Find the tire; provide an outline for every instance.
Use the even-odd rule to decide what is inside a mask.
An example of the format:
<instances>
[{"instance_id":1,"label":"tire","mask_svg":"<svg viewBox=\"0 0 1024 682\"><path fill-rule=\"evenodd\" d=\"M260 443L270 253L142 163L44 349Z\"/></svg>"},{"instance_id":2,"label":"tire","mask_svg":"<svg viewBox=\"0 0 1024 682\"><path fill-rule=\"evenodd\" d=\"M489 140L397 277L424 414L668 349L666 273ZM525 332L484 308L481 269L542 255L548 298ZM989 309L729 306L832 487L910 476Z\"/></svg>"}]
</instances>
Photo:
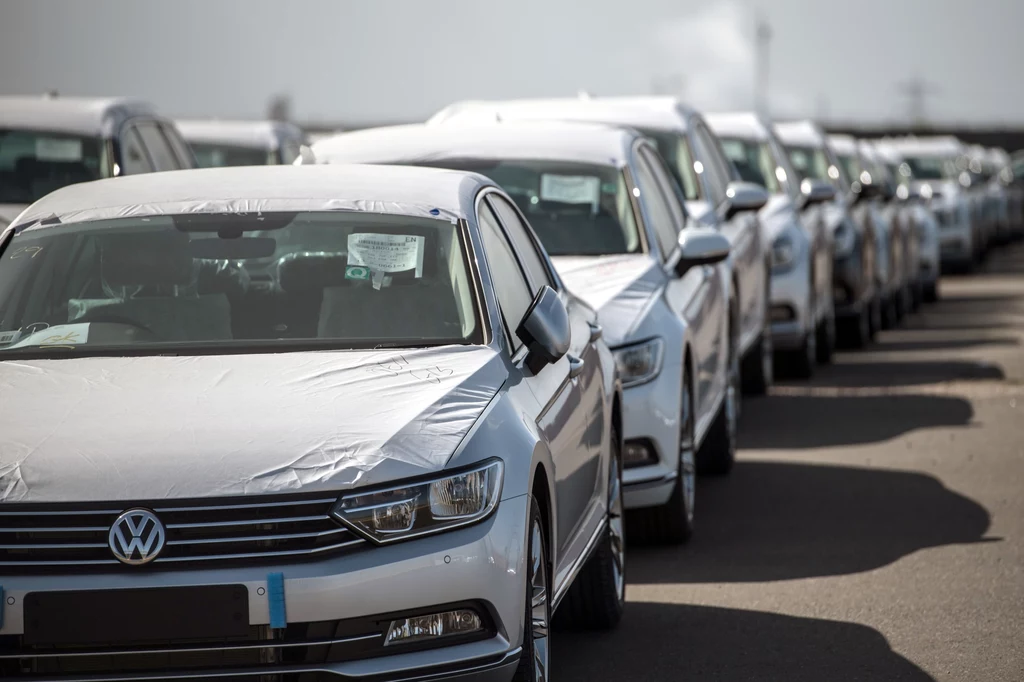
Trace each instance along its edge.
<instances>
[{"instance_id":1,"label":"tire","mask_svg":"<svg viewBox=\"0 0 1024 682\"><path fill-rule=\"evenodd\" d=\"M816 332L817 337L816 350L816 359L819 364L823 365L830 364L832 360L836 344L836 321L833 313L830 313L818 326Z\"/></svg>"},{"instance_id":2,"label":"tire","mask_svg":"<svg viewBox=\"0 0 1024 682\"><path fill-rule=\"evenodd\" d=\"M681 403L681 422L677 476L671 497L667 503L661 506L638 509L630 513L630 534L643 542L661 544L684 544L692 537L694 526L694 502L696 478L695 430L694 400L691 375L688 368L684 374L684 385Z\"/></svg>"},{"instance_id":3,"label":"tire","mask_svg":"<svg viewBox=\"0 0 1024 682\"><path fill-rule=\"evenodd\" d=\"M560 604L554 620L556 625L589 630L606 630L614 628L620 621L624 609L625 597L625 533L622 478L622 463L617 433L613 427L611 435L613 444L612 458L608 491L608 516L604 536Z\"/></svg>"},{"instance_id":4,"label":"tire","mask_svg":"<svg viewBox=\"0 0 1024 682\"><path fill-rule=\"evenodd\" d=\"M550 636L551 608L550 558L543 519L536 499L531 499L527 556L525 613L522 652L514 677L514 682L537 682L548 679L550 675Z\"/></svg>"},{"instance_id":5,"label":"tire","mask_svg":"<svg viewBox=\"0 0 1024 682\"><path fill-rule=\"evenodd\" d=\"M730 473L735 462L737 427L736 399L738 387L734 379L728 382L725 396L713 423L701 446L696 453L697 474L723 476ZM730 348L730 354L735 354L735 346ZM730 378L734 373L730 372Z\"/></svg>"},{"instance_id":6,"label":"tire","mask_svg":"<svg viewBox=\"0 0 1024 682\"><path fill-rule=\"evenodd\" d=\"M937 302L939 298L938 284L935 280L925 285L923 293L923 299L925 302L932 303Z\"/></svg>"},{"instance_id":7,"label":"tire","mask_svg":"<svg viewBox=\"0 0 1024 682\"><path fill-rule=\"evenodd\" d=\"M871 306L869 305L864 307L856 317L842 320L841 337L845 346L856 349L861 349L866 347L871 341Z\"/></svg>"},{"instance_id":8,"label":"tire","mask_svg":"<svg viewBox=\"0 0 1024 682\"><path fill-rule=\"evenodd\" d=\"M774 382L773 345L770 330L764 330L744 359L741 369L742 387L745 394L755 396L765 395Z\"/></svg>"},{"instance_id":9,"label":"tire","mask_svg":"<svg viewBox=\"0 0 1024 682\"><path fill-rule=\"evenodd\" d=\"M811 330L806 333L800 346L797 350L789 352L783 357L790 374L797 379L808 379L812 377L816 368L818 355L817 344L817 330Z\"/></svg>"},{"instance_id":10,"label":"tire","mask_svg":"<svg viewBox=\"0 0 1024 682\"><path fill-rule=\"evenodd\" d=\"M881 302L881 328L885 330L893 329L898 323L898 315L894 296L885 296Z\"/></svg>"},{"instance_id":11,"label":"tire","mask_svg":"<svg viewBox=\"0 0 1024 682\"><path fill-rule=\"evenodd\" d=\"M874 340L876 336L883 326L882 300L876 296L870 303L868 307L869 321L869 336L870 340Z\"/></svg>"}]
</instances>

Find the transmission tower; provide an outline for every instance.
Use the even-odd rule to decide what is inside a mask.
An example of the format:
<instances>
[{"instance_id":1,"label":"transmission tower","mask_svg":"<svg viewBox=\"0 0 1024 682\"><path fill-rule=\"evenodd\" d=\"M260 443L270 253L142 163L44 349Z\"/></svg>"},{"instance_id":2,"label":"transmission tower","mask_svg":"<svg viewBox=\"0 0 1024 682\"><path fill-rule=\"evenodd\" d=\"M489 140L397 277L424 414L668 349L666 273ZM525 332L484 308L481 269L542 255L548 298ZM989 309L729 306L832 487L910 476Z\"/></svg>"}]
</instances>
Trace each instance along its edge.
<instances>
[{"instance_id":1,"label":"transmission tower","mask_svg":"<svg viewBox=\"0 0 1024 682\"><path fill-rule=\"evenodd\" d=\"M755 79L755 110L765 116L769 116L768 90L770 46L773 35L771 27L765 18L759 13L756 20L756 33L757 57Z\"/></svg>"},{"instance_id":2,"label":"transmission tower","mask_svg":"<svg viewBox=\"0 0 1024 682\"><path fill-rule=\"evenodd\" d=\"M940 88L936 85L919 76L917 76L896 85L902 95L907 98L908 112L911 123L916 126L926 126L928 119L926 112L927 108L927 98L936 95L940 92Z\"/></svg>"}]
</instances>

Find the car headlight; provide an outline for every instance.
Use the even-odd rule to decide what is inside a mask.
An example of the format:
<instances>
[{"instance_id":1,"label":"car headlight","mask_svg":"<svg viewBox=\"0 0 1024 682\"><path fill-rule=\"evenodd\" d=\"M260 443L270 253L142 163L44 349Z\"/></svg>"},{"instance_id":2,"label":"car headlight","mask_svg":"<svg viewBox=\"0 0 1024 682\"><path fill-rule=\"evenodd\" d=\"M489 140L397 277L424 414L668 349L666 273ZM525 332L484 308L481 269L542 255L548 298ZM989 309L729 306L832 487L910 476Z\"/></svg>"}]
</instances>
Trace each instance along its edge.
<instances>
[{"instance_id":1,"label":"car headlight","mask_svg":"<svg viewBox=\"0 0 1024 682\"><path fill-rule=\"evenodd\" d=\"M663 353L663 341L659 337L633 345L617 348L612 350L616 363L620 379L624 387L634 386L648 382L654 379L660 371Z\"/></svg>"},{"instance_id":2,"label":"car headlight","mask_svg":"<svg viewBox=\"0 0 1024 682\"><path fill-rule=\"evenodd\" d=\"M499 499L503 477L503 464L501 460L489 460L483 464L457 473L446 473L443 477L365 492L353 492L342 497L332 509L331 515L357 533L378 544L383 544L444 531L478 522L486 518L495 508Z\"/></svg>"},{"instance_id":3,"label":"car headlight","mask_svg":"<svg viewBox=\"0 0 1024 682\"><path fill-rule=\"evenodd\" d=\"M853 251L855 247L856 237L854 229L849 225L847 221L843 221L837 228L834 234L834 238L835 256L841 258L849 256Z\"/></svg>"},{"instance_id":4,"label":"car headlight","mask_svg":"<svg viewBox=\"0 0 1024 682\"><path fill-rule=\"evenodd\" d=\"M790 235L784 234L775 239L772 246L771 262L773 270L787 270L792 266L796 258L796 245Z\"/></svg>"}]
</instances>

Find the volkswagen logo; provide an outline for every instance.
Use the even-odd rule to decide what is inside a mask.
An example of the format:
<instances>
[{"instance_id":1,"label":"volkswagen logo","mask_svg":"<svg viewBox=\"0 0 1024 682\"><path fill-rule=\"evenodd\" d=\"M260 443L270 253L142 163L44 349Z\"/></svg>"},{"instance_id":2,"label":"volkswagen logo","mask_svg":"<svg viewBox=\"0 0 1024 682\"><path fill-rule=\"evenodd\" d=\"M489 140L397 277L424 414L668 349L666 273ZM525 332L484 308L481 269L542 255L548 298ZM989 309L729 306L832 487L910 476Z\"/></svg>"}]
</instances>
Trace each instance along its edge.
<instances>
[{"instance_id":1,"label":"volkswagen logo","mask_svg":"<svg viewBox=\"0 0 1024 682\"><path fill-rule=\"evenodd\" d=\"M165 544L165 528L153 512L145 509L132 509L120 514L109 530L108 541L111 551L118 560L128 565L140 565L150 562L158 556Z\"/></svg>"}]
</instances>

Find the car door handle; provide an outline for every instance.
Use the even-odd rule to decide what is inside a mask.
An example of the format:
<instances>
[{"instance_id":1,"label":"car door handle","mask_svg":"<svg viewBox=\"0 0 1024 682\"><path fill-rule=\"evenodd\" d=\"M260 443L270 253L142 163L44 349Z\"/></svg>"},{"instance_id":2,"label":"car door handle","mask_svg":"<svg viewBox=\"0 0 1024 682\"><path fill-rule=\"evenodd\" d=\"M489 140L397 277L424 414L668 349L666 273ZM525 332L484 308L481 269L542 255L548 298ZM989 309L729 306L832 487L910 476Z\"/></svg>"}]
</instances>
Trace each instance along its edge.
<instances>
[{"instance_id":1,"label":"car door handle","mask_svg":"<svg viewBox=\"0 0 1024 682\"><path fill-rule=\"evenodd\" d=\"M584 366L584 360L571 355L568 356L569 368L569 375L570 379L575 379L583 372Z\"/></svg>"},{"instance_id":2,"label":"car door handle","mask_svg":"<svg viewBox=\"0 0 1024 682\"><path fill-rule=\"evenodd\" d=\"M591 343L595 342L601 338L603 334L603 328L598 324L592 322L588 322L590 333L589 342Z\"/></svg>"}]
</instances>

